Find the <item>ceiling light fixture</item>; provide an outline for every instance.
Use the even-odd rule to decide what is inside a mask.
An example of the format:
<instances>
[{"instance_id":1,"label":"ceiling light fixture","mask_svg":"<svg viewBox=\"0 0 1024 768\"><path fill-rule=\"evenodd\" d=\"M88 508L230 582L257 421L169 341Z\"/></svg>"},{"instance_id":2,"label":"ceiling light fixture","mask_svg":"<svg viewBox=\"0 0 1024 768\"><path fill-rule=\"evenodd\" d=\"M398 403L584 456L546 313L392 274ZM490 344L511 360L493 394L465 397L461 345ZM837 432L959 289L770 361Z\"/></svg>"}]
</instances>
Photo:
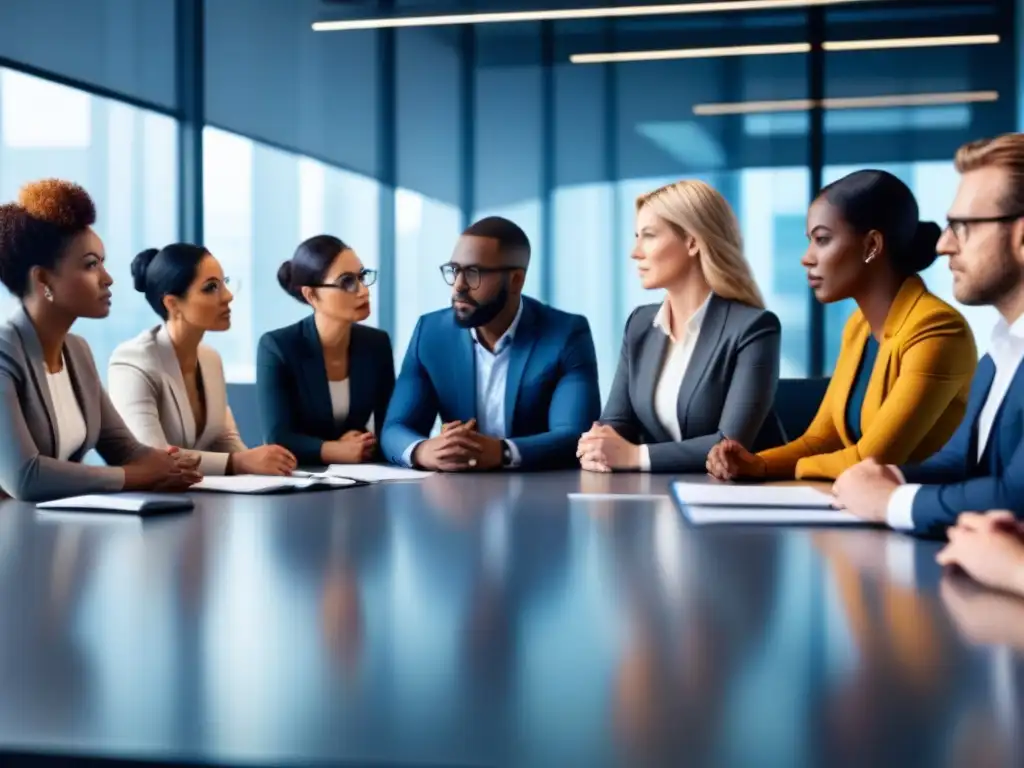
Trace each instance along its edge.
<instances>
[{"instance_id":1,"label":"ceiling light fixture","mask_svg":"<svg viewBox=\"0 0 1024 768\"><path fill-rule=\"evenodd\" d=\"M776 44L622 52L572 54L569 58L570 62L577 64L599 64L667 60L809 53L811 49L810 43L780 43ZM822 47L827 51L856 51L978 45L994 44L1000 42L999 34L979 35L836 41L825 41Z\"/></svg>"},{"instance_id":2,"label":"ceiling light fixture","mask_svg":"<svg viewBox=\"0 0 1024 768\"><path fill-rule=\"evenodd\" d=\"M319 32L474 24L614 18L784 9L859 4L881 0L717 0L713 2L701 2L566 9L448 14L364 19L353 19L313 22L312 29Z\"/></svg>"},{"instance_id":3,"label":"ceiling light fixture","mask_svg":"<svg viewBox=\"0 0 1024 768\"><path fill-rule=\"evenodd\" d=\"M581 64L618 63L646 61L730 57L735 56L752 56L809 53L811 49L810 43L783 43L758 45L662 50L609 53L573 54L568 58L572 63Z\"/></svg>"},{"instance_id":4,"label":"ceiling light fixture","mask_svg":"<svg viewBox=\"0 0 1024 768\"><path fill-rule=\"evenodd\" d=\"M1000 43L1000 36L995 34L978 35L944 36L863 40L835 41L825 41L822 48L827 51L847 51L880 50L914 48L982 45L996 44Z\"/></svg>"},{"instance_id":5,"label":"ceiling light fixture","mask_svg":"<svg viewBox=\"0 0 1024 768\"><path fill-rule=\"evenodd\" d=\"M823 109L855 109L938 105L993 102L998 100L998 91L972 91L967 92L929 93L882 96L825 98L820 102ZM693 114L701 116L719 116L761 113L806 111L814 108L816 101L809 99L698 104L693 106Z\"/></svg>"}]
</instances>

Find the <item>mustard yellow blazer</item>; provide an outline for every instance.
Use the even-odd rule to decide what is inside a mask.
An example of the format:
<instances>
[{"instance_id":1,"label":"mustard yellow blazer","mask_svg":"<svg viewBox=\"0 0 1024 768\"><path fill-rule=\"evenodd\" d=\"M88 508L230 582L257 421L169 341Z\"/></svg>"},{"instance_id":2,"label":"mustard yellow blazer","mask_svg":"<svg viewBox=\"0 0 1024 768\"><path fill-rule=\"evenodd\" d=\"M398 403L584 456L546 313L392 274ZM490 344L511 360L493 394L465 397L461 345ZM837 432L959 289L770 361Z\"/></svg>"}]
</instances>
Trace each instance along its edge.
<instances>
[{"instance_id":1,"label":"mustard yellow blazer","mask_svg":"<svg viewBox=\"0 0 1024 768\"><path fill-rule=\"evenodd\" d=\"M806 479L833 479L859 461L871 457L886 465L922 461L942 447L957 428L965 412L971 382L978 360L973 334L962 314L929 292L918 276L907 277L889 310L861 410L861 440L853 442L846 421L847 405L871 328L859 308L847 322L836 367L819 410L803 436L783 446L761 452L770 477Z\"/></svg>"}]
</instances>

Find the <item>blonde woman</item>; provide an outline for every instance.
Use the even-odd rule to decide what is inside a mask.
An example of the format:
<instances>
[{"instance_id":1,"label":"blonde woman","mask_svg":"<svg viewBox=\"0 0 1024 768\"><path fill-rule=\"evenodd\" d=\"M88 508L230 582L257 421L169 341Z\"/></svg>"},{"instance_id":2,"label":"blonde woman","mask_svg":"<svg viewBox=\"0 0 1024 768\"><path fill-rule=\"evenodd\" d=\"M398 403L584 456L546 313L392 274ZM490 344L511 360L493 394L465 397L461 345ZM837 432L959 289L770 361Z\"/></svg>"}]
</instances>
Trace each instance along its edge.
<instances>
[{"instance_id":1,"label":"blonde woman","mask_svg":"<svg viewBox=\"0 0 1024 768\"><path fill-rule=\"evenodd\" d=\"M778 318L766 309L743 253L738 220L721 194L702 181L684 180L641 196L636 203L636 240L632 255L644 288L665 290L663 302L636 308L627 321L617 372L600 423L579 438L577 454L583 469L593 471L632 470L659 472L704 472L708 451L725 437L753 447L772 410L779 369L781 327Z\"/></svg>"}]
</instances>

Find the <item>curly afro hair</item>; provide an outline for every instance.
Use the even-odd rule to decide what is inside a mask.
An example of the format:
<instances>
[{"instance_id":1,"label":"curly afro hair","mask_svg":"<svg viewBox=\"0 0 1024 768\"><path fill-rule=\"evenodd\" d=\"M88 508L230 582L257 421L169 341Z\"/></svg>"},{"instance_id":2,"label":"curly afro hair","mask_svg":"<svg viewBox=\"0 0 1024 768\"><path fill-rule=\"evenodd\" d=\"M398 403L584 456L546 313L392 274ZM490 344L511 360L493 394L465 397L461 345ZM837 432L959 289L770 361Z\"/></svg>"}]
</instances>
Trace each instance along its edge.
<instances>
[{"instance_id":1,"label":"curly afro hair","mask_svg":"<svg viewBox=\"0 0 1024 768\"><path fill-rule=\"evenodd\" d=\"M54 269L69 240L95 223L96 213L93 201L82 187L67 181L48 179L27 184L20 190L18 202L0 205L0 281L15 296L24 297L29 289L29 275L33 267Z\"/></svg>"}]
</instances>

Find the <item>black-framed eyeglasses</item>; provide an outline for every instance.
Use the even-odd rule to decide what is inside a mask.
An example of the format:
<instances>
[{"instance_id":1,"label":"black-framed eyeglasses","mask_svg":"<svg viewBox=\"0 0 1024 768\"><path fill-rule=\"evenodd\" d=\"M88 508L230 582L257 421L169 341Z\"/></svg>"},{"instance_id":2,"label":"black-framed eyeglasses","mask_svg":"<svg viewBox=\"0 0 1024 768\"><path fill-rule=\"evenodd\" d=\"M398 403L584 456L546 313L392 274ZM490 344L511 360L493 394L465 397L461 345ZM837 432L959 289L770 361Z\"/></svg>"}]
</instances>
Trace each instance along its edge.
<instances>
[{"instance_id":1,"label":"black-framed eyeglasses","mask_svg":"<svg viewBox=\"0 0 1024 768\"><path fill-rule=\"evenodd\" d=\"M969 234L969 228L971 224L992 223L1010 223L1024 217L1024 212L1017 212L1019 213L995 216L983 217L947 217L947 228L959 242L964 242Z\"/></svg>"},{"instance_id":2,"label":"black-framed eyeglasses","mask_svg":"<svg viewBox=\"0 0 1024 768\"><path fill-rule=\"evenodd\" d=\"M378 273L375 269L364 269L357 273L346 272L340 275L334 280L330 282L321 283L309 286L319 288L337 288L349 293L358 293L360 283L361 285L368 287L372 286L376 281Z\"/></svg>"},{"instance_id":3,"label":"black-framed eyeglasses","mask_svg":"<svg viewBox=\"0 0 1024 768\"><path fill-rule=\"evenodd\" d=\"M510 266L500 267L461 266L453 263L447 263L440 266L442 276L446 283L453 286L457 281L460 275L464 278L469 287L474 289L480 286L481 276L485 274L512 272L523 268Z\"/></svg>"}]
</instances>

